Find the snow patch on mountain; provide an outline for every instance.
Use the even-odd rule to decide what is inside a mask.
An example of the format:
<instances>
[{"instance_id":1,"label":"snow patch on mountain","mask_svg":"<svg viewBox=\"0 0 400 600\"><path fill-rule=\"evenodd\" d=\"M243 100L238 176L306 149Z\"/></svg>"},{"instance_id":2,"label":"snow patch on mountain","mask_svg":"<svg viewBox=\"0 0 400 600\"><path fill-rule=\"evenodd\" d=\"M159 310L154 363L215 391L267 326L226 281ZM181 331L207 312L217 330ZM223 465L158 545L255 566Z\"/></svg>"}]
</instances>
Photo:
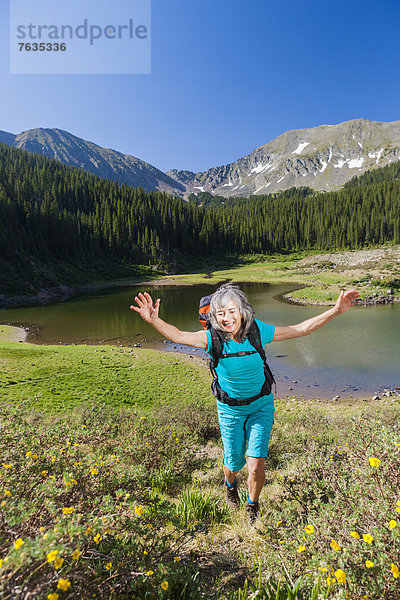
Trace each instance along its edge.
<instances>
[{"instance_id":1,"label":"snow patch on mountain","mask_svg":"<svg viewBox=\"0 0 400 600\"><path fill-rule=\"evenodd\" d=\"M304 149L309 145L309 142L300 142L297 148L291 153L296 154L301 154Z\"/></svg>"},{"instance_id":2,"label":"snow patch on mountain","mask_svg":"<svg viewBox=\"0 0 400 600\"><path fill-rule=\"evenodd\" d=\"M349 169L356 168L361 168L363 163L365 159L364 157L361 157L357 159L352 159L348 161L347 160Z\"/></svg>"},{"instance_id":3,"label":"snow patch on mountain","mask_svg":"<svg viewBox=\"0 0 400 600\"><path fill-rule=\"evenodd\" d=\"M369 153L368 156L373 159L377 158L376 159L376 163L377 165L381 157L384 150L382 147L378 152L374 153Z\"/></svg>"},{"instance_id":4,"label":"snow patch on mountain","mask_svg":"<svg viewBox=\"0 0 400 600\"><path fill-rule=\"evenodd\" d=\"M353 140L357 142L357 143L361 149L363 148L362 144L358 141L356 139L354 135L354 133L352 136Z\"/></svg>"},{"instance_id":5,"label":"snow patch on mountain","mask_svg":"<svg viewBox=\"0 0 400 600\"><path fill-rule=\"evenodd\" d=\"M339 160L337 165L333 165L335 169L336 168L342 168L346 163L346 161L344 160Z\"/></svg>"},{"instance_id":6,"label":"snow patch on mountain","mask_svg":"<svg viewBox=\"0 0 400 600\"><path fill-rule=\"evenodd\" d=\"M248 175L251 175L253 173L259 173L263 171L268 165L264 165L260 164L262 165L258 165L252 169L251 170Z\"/></svg>"}]
</instances>

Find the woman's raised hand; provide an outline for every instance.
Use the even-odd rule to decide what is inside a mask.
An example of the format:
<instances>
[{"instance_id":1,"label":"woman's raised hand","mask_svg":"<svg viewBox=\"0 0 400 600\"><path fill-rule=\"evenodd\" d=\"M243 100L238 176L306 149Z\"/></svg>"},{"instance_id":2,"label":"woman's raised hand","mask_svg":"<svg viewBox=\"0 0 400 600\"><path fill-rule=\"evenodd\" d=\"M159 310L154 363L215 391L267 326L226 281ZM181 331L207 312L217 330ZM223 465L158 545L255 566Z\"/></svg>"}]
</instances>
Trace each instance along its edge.
<instances>
[{"instance_id":1,"label":"woman's raised hand","mask_svg":"<svg viewBox=\"0 0 400 600\"><path fill-rule=\"evenodd\" d=\"M339 296L336 303L336 308L342 313L349 309L355 302L360 296L359 292L355 290L350 290L346 292L342 291Z\"/></svg>"},{"instance_id":2,"label":"woman's raised hand","mask_svg":"<svg viewBox=\"0 0 400 600\"><path fill-rule=\"evenodd\" d=\"M151 323L150 322L158 317L159 307L160 303L160 299L156 300L154 305L151 295L146 292L144 294L140 293L135 297L135 301L138 306L131 305L129 308L139 313L142 318L147 322Z\"/></svg>"}]
</instances>

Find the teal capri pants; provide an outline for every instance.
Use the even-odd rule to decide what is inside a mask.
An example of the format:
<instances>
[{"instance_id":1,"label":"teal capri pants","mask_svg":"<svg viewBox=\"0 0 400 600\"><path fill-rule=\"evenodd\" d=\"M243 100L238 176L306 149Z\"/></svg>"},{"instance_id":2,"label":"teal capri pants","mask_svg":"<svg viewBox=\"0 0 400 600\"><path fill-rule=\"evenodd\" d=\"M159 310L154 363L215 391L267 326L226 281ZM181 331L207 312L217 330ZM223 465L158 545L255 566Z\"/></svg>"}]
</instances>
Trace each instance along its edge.
<instances>
[{"instance_id":1,"label":"teal capri pants","mask_svg":"<svg viewBox=\"0 0 400 600\"><path fill-rule=\"evenodd\" d=\"M239 471L246 463L246 457L267 457L270 437L274 419L274 399L272 394L262 397L246 406L230 406L218 401L217 405L219 422L224 449L223 463L230 471Z\"/></svg>"}]
</instances>

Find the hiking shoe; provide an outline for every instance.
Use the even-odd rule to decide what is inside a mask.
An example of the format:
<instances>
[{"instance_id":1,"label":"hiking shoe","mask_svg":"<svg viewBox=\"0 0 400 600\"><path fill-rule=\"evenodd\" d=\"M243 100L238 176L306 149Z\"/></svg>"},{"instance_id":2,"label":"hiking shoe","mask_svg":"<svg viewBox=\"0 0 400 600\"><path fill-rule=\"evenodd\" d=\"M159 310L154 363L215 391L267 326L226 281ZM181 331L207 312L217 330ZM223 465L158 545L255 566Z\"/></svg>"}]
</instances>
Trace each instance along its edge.
<instances>
[{"instance_id":1,"label":"hiking shoe","mask_svg":"<svg viewBox=\"0 0 400 600\"><path fill-rule=\"evenodd\" d=\"M255 504L250 504L246 499L245 505L245 509L247 516L248 514L249 521L251 525L255 522L259 509L259 505L258 500Z\"/></svg>"},{"instance_id":2,"label":"hiking shoe","mask_svg":"<svg viewBox=\"0 0 400 600\"><path fill-rule=\"evenodd\" d=\"M226 490L226 495L225 497L227 505L232 508L238 509L240 505L240 500L237 487L237 481L233 487L229 487L229 486L225 484Z\"/></svg>"}]
</instances>

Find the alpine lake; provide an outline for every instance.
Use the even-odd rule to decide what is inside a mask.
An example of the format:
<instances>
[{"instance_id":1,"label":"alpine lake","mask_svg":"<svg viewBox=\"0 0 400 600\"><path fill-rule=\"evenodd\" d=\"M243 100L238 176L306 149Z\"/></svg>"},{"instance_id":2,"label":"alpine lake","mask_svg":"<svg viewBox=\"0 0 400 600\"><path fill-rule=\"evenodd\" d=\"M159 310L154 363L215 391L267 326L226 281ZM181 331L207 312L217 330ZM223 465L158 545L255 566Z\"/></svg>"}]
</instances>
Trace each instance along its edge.
<instances>
[{"instance_id":1,"label":"alpine lake","mask_svg":"<svg viewBox=\"0 0 400 600\"><path fill-rule=\"evenodd\" d=\"M269 364L277 380L277 396L293 395L308 398L323 398L369 396L382 392L386 388L392 390L400 385L399 335L400 329L400 303L382 306L354 307L310 336L271 344L266 347ZM27 342L42 344L89 344L148 347L167 351L186 352L205 360L208 356L201 350L177 345L165 340L136 313L129 308L138 292L147 290L154 298L161 298L160 317L184 330L195 331L201 327L198 321L199 298L214 291L216 287L205 284L188 286L144 284L79 294L69 297L66 301L46 305L7 309L0 312L0 322L25 327L28 331ZM321 313L324 307L294 305L283 300L283 295L293 290L293 285L240 284L255 309L257 318L275 325L287 325L294 324Z\"/></svg>"}]
</instances>

